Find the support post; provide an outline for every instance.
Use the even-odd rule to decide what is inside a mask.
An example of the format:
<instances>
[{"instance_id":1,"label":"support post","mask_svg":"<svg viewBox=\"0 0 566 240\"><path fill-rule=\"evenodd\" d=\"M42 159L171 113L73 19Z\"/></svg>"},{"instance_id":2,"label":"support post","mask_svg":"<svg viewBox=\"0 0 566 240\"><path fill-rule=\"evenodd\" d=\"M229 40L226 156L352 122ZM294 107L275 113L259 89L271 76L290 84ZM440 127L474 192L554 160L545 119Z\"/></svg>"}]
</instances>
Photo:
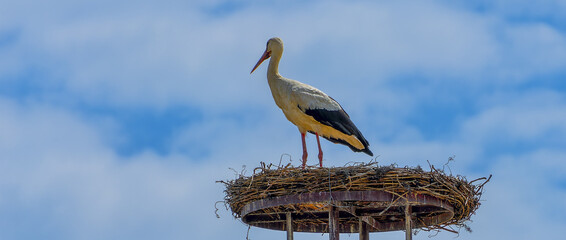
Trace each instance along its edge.
<instances>
[{"instance_id":1,"label":"support post","mask_svg":"<svg viewBox=\"0 0 566 240\"><path fill-rule=\"evenodd\" d=\"M292 219L291 212L287 212L286 215L286 226L287 236L287 240L293 240L293 232Z\"/></svg>"},{"instance_id":2,"label":"support post","mask_svg":"<svg viewBox=\"0 0 566 240\"><path fill-rule=\"evenodd\" d=\"M369 228L368 224L363 221L361 217L359 220L359 240L369 240Z\"/></svg>"},{"instance_id":3,"label":"support post","mask_svg":"<svg viewBox=\"0 0 566 240\"><path fill-rule=\"evenodd\" d=\"M339 211L337 207L331 205L329 208L329 239L332 240L339 240Z\"/></svg>"},{"instance_id":4,"label":"support post","mask_svg":"<svg viewBox=\"0 0 566 240\"><path fill-rule=\"evenodd\" d=\"M405 213L405 220L406 236L406 240L412 240L412 219L411 214L412 216L412 210L410 204L408 200L406 200Z\"/></svg>"}]
</instances>

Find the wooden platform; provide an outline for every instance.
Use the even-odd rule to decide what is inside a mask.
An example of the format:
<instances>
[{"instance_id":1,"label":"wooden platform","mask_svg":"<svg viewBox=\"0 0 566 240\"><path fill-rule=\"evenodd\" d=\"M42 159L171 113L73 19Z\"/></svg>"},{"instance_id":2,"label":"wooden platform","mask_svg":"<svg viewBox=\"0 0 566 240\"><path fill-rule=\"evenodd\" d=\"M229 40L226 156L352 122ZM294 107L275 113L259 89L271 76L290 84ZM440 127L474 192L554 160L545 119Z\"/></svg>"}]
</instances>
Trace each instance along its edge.
<instances>
[{"instance_id":1,"label":"wooden platform","mask_svg":"<svg viewBox=\"0 0 566 240\"><path fill-rule=\"evenodd\" d=\"M293 232L308 232L329 233L331 240L339 240L339 233L360 233L360 239L369 239L369 232L379 232L405 230L407 240L412 238L411 229L441 224L446 222L454 216L454 210L452 206L443 200L427 195L408 193L402 196L383 191L338 191L336 192L324 192L296 194L263 199L251 202L245 205L241 212L243 222L252 226L276 230L287 231L288 235L287 239L293 239Z\"/></svg>"}]
</instances>

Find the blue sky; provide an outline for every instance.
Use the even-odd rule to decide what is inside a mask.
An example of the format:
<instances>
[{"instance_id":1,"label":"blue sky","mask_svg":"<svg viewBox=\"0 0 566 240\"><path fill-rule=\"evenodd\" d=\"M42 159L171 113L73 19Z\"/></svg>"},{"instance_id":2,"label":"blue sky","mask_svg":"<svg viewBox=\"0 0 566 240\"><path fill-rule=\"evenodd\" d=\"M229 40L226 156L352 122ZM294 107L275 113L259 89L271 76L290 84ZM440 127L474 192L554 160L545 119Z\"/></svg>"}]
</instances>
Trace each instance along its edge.
<instances>
[{"instance_id":1,"label":"blue sky","mask_svg":"<svg viewBox=\"0 0 566 240\"><path fill-rule=\"evenodd\" d=\"M316 86L338 100L370 142L380 164L414 165L443 164L452 156L457 156L451 166L452 172L473 179L494 174L486 189L482 206L469 224L474 233L461 232L461 239L520 239L561 238L562 233L548 230L566 228L566 183L566 18L564 1L392 1L162 1L111 1L81 2L60 0L48 4L35 1L1 1L0 20L0 239L245 239L247 227L222 209L216 219L213 204L223 198L223 186L214 181L233 178L233 169L254 168L260 161L278 163L283 154L290 154L292 164L300 165L301 146L299 133L274 104L265 77L266 65L248 74L264 50L267 39L278 35L286 45L280 68L281 75ZM351 152L347 147L323 141L326 166L341 166L350 161L370 161L368 156ZM284 233L251 228L250 239L284 238ZM307 138L311 164L316 163L316 140L311 136ZM297 239L327 239L319 234L296 234ZM403 232L379 234L380 239L400 239ZM442 232L435 239L453 239L455 234ZM420 232L414 239L429 239L427 232ZM357 235L343 235L344 239L357 239Z\"/></svg>"}]
</instances>

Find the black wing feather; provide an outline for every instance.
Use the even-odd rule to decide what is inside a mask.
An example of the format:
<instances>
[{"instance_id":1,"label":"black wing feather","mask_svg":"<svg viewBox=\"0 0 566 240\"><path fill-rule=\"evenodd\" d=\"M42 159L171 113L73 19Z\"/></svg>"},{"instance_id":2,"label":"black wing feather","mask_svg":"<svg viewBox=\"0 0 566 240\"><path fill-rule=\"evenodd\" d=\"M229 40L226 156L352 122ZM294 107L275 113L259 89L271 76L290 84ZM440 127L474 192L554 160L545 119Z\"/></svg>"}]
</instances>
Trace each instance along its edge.
<instances>
[{"instance_id":1,"label":"black wing feather","mask_svg":"<svg viewBox=\"0 0 566 240\"><path fill-rule=\"evenodd\" d=\"M364 147L364 149L358 149L343 140L324 136L323 137L330 141L334 143L339 143L350 147L353 151L358 152L363 152L373 157L373 153L368 148L369 144L368 142L350 119L347 113L343 109L337 110L315 109L303 109L298 106L304 113L312 117L317 121L323 124L331 127L347 135L353 135L360 140Z\"/></svg>"}]
</instances>

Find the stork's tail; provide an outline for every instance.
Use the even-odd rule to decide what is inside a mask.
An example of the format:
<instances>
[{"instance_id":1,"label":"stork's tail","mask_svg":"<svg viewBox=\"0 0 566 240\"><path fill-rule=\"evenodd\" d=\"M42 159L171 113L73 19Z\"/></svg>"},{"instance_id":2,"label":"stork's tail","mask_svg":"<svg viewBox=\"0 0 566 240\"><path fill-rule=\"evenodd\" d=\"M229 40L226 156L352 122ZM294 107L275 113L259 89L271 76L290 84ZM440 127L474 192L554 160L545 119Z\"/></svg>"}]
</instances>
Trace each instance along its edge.
<instances>
[{"instance_id":1,"label":"stork's tail","mask_svg":"<svg viewBox=\"0 0 566 240\"><path fill-rule=\"evenodd\" d=\"M371 150L370 151L369 147L367 147L364 149L360 151L363 152L369 155L369 156L373 156L373 154Z\"/></svg>"},{"instance_id":2,"label":"stork's tail","mask_svg":"<svg viewBox=\"0 0 566 240\"><path fill-rule=\"evenodd\" d=\"M345 145L349 147L352 151L357 152L362 152L368 154L369 156L373 156L373 154L371 150L369 148L369 144L362 135L363 141L361 141L364 146L364 149L359 149L355 147L346 141L341 139L331 138L333 137L321 136L323 137L331 142Z\"/></svg>"}]
</instances>

